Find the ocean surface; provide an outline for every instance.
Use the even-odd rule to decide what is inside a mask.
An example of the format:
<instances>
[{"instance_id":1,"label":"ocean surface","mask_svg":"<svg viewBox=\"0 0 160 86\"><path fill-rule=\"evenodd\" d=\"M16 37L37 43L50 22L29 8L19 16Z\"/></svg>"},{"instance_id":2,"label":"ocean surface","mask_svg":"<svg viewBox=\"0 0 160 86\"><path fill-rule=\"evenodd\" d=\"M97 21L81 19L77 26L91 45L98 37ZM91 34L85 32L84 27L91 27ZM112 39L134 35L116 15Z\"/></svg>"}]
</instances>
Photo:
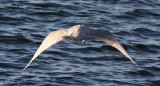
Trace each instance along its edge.
<instances>
[{"instance_id":1,"label":"ocean surface","mask_svg":"<svg viewBox=\"0 0 160 86\"><path fill-rule=\"evenodd\" d=\"M0 0L0 86L160 86L160 0ZM133 59L140 67L135 66L132 62L117 50L99 40L89 41L85 44L80 43L80 44L64 40L52 46L35 59L31 64L26 70L22 70L28 63L45 37L49 32L60 29L68 28L72 26L78 24L82 24L91 27L99 28L108 30L113 33L128 53Z\"/></svg>"}]
</instances>

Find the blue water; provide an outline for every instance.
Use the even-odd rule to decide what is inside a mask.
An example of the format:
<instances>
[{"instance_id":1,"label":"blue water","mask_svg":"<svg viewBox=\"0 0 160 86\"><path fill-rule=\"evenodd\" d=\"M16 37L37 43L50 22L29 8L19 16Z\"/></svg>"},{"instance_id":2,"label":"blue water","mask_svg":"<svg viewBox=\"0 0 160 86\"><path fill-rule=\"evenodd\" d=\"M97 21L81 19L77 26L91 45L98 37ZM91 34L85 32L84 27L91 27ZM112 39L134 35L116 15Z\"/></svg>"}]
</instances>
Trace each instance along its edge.
<instances>
[{"instance_id":1,"label":"blue water","mask_svg":"<svg viewBox=\"0 0 160 86\"><path fill-rule=\"evenodd\" d=\"M37 85L38 86L121 86L160 86L160 0L73 0L68 1L64 0L1 0L0 3L0 78L0 86L26 86L28 85L33 86ZM99 40L94 41L90 41L85 44L79 44L64 40L54 45L45 51L36 59L32 63L26 70L22 70L27 64L32 57L39 46L47 34L51 31L61 29L68 28L77 24L82 24L86 25L90 27L94 27L108 30L114 34L128 53L141 68L136 67L133 63L117 50L111 47L103 42Z\"/></svg>"}]
</instances>

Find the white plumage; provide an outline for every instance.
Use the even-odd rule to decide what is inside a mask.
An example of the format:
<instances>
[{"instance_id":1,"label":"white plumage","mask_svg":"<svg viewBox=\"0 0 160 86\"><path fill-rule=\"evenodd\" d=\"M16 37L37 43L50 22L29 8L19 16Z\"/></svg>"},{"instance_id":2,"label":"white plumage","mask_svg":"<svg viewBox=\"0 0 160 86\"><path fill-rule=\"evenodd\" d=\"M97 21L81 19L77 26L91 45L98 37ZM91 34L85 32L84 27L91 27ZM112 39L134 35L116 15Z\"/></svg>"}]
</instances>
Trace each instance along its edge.
<instances>
[{"instance_id":1,"label":"white plumage","mask_svg":"<svg viewBox=\"0 0 160 86\"><path fill-rule=\"evenodd\" d=\"M107 30L100 29L88 27L83 25L75 25L70 28L57 30L50 33L49 34L44 40L36 52L33 57L28 64L23 70L27 68L36 57L41 53L52 45L64 39L71 41L80 43L80 42L84 43L88 40L99 39L103 41L108 44L117 49L127 57L136 65L138 66L127 53L121 45L111 33Z\"/></svg>"}]
</instances>

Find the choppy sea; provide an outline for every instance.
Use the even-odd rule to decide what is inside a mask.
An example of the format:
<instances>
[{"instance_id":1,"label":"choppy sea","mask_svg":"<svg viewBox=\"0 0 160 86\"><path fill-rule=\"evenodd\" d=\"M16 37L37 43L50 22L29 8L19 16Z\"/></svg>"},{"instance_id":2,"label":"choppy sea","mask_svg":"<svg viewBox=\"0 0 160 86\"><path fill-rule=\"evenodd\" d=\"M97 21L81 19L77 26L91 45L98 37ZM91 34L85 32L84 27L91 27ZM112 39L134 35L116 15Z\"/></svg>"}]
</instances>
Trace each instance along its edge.
<instances>
[{"instance_id":1,"label":"choppy sea","mask_svg":"<svg viewBox=\"0 0 160 86\"><path fill-rule=\"evenodd\" d=\"M160 0L1 0L0 3L0 85L3 86L160 86ZM82 24L90 27L94 27L108 30L114 34L128 53L133 59L141 68L136 67L133 63L117 50L111 47L100 40L90 41L85 44L79 44L64 40L54 45L45 51L36 59L32 63L26 70L22 70L27 64L32 57L43 40L48 33L55 30L67 28L77 24Z\"/></svg>"}]
</instances>

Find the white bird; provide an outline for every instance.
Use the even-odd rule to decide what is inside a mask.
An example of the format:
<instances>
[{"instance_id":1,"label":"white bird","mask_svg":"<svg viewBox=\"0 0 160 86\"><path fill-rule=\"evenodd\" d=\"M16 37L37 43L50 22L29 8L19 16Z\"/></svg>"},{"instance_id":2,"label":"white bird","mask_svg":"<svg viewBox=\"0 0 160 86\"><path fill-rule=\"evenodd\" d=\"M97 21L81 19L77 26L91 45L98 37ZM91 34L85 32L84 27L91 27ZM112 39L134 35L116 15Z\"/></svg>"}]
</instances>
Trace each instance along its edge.
<instances>
[{"instance_id":1,"label":"white bird","mask_svg":"<svg viewBox=\"0 0 160 86\"><path fill-rule=\"evenodd\" d=\"M50 33L49 34L44 40L36 52L33 57L27 65L23 70L25 70L37 56L52 45L64 39L75 42L80 43L80 42L84 43L88 40L99 39L103 41L108 44L117 49L127 57L136 65L138 66L127 53L121 45L111 33L107 30L100 29L96 28L89 27L82 25L77 25L70 27L71 28L57 30Z\"/></svg>"}]
</instances>

